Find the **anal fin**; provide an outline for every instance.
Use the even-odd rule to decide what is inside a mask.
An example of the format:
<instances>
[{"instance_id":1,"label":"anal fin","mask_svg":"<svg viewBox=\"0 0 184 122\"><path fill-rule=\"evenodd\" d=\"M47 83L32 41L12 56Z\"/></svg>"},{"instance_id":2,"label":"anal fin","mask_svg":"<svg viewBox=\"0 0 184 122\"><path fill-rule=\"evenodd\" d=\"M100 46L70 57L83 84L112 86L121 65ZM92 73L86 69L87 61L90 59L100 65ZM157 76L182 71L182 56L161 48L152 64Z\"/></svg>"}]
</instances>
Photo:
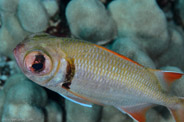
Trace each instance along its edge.
<instances>
[{"instance_id":1,"label":"anal fin","mask_svg":"<svg viewBox=\"0 0 184 122\"><path fill-rule=\"evenodd\" d=\"M127 113L130 117L139 122L146 122L145 113L146 115L147 110L151 108L152 106L153 108L153 104L149 104L143 103L145 104L141 104L133 106L118 107L117 108L124 113Z\"/></svg>"},{"instance_id":2,"label":"anal fin","mask_svg":"<svg viewBox=\"0 0 184 122\"><path fill-rule=\"evenodd\" d=\"M175 120L175 122L184 122L184 98L182 97L180 97L180 103L176 104L174 104L176 105L170 108L169 109L170 113L171 113Z\"/></svg>"}]
</instances>

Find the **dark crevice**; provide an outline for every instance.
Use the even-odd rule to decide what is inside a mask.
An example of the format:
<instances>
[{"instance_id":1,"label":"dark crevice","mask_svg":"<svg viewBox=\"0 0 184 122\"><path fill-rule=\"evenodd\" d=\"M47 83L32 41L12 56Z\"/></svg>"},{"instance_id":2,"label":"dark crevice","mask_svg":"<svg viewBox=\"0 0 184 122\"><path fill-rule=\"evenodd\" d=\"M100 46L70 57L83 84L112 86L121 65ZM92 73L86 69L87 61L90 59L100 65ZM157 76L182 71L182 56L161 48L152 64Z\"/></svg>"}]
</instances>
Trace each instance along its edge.
<instances>
[{"instance_id":1,"label":"dark crevice","mask_svg":"<svg viewBox=\"0 0 184 122\"><path fill-rule=\"evenodd\" d=\"M184 30L184 23L183 23L180 15L180 11L178 7L179 1L180 0L157 0L157 3L162 10L166 13L170 11L172 13L172 17L171 18L166 16L168 21L174 21L175 24L181 26Z\"/></svg>"},{"instance_id":2,"label":"dark crevice","mask_svg":"<svg viewBox=\"0 0 184 122\"><path fill-rule=\"evenodd\" d=\"M55 101L57 104L58 102L59 107L60 106L62 113L61 117L62 115L62 122L66 122L66 113L65 106L65 102L64 98L57 93L46 88L44 88L47 93L49 99Z\"/></svg>"}]
</instances>

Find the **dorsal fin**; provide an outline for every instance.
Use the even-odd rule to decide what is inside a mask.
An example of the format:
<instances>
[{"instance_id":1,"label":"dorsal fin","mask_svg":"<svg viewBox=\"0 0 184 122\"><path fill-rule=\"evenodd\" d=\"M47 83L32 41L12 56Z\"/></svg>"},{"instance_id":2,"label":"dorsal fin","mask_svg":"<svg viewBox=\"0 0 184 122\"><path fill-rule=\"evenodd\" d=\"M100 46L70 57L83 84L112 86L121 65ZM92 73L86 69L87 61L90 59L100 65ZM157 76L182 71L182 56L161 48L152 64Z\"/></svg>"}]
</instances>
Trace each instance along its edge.
<instances>
[{"instance_id":1,"label":"dorsal fin","mask_svg":"<svg viewBox=\"0 0 184 122\"><path fill-rule=\"evenodd\" d=\"M81 105L85 107L92 107L92 104L90 104L84 100L79 98L70 96L66 96L62 94L59 94L66 99L75 103Z\"/></svg>"},{"instance_id":2,"label":"dorsal fin","mask_svg":"<svg viewBox=\"0 0 184 122\"><path fill-rule=\"evenodd\" d=\"M182 73L175 72L169 71L165 71L152 69L148 69L155 74L160 82L161 85L163 89L167 91L171 84L176 81L176 80L181 78L184 74Z\"/></svg>"},{"instance_id":3,"label":"dorsal fin","mask_svg":"<svg viewBox=\"0 0 184 122\"><path fill-rule=\"evenodd\" d=\"M94 44L96 47L100 48L109 52L123 59L131 62L140 66L145 67L140 64L132 60L127 57L113 51L101 46Z\"/></svg>"},{"instance_id":4,"label":"dorsal fin","mask_svg":"<svg viewBox=\"0 0 184 122\"><path fill-rule=\"evenodd\" d=\"M183 76L181 75L184 75L184 74L175 72L170 72L164 71L162 72L163 74L164 80L169 83L171 83L178 79L179 79Z\"/></svg>"}]
</instances>

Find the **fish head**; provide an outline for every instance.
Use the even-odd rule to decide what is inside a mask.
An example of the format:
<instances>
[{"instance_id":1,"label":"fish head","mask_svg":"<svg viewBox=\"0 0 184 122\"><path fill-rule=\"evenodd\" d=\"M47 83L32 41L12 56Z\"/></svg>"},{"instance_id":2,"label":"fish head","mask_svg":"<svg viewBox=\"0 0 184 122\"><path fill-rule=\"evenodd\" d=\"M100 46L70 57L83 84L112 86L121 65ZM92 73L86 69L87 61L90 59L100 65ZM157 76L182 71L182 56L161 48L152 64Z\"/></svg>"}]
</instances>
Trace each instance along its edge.
<instances>
[{"instance_id":1,"label":"fish head","mask_svg":"<svg viewBox=\"0 0 184 122\"><path fill-rule=\"evenodd\" d=\"M16 60L23 73L31 80L37 83L38 84L46 87L59 85L65 82L69 64L66 57L67 57L66 53L63 52L59 47L59 41L53 40L51 39L53 38L37 37L33 37L35 38L30 38L24 41L17 45L13 52Z\"/></svg>"}]
</instances>

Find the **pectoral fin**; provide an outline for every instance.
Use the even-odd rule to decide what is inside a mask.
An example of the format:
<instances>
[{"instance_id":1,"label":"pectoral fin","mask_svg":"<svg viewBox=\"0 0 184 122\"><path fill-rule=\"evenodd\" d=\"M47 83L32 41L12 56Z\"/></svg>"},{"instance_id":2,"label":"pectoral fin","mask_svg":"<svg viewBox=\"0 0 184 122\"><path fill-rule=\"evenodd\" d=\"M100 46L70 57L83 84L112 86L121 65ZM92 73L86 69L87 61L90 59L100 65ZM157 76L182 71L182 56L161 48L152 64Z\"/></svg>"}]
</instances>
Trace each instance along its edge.
<instances>
[{"instance_id":1,"label":"pectoral fin","mask_svg":"<svg viewBox=\"0 0 184 122\"><path fill-rule=\"evenodd\" d=\"M64 85L62 85L63 90L64 89L71 94L76 97L80 99L80 100L87 101L91 103L97 104L100 105L104 105L96 101L81 95L82 94L79 94L73 91L68 87L67 87ZM79 101L78 100L78 102L79 102Z\"/></svg>"},{"instance_id":2,"label":"pectoral fin","mask_svg":"<svg viewBox=\"0 0 184 122\"><path fill-rule=\"evenodd\" d=\"M146 120L145 115L148 109L149 109L154 106L152 105L154 104L141 104L139 105L131 106L121 107L117 107L118 109L124 113L126 113L132 118L135 120L137 120L139 122L145 122Z\"/></svg>"},{"instance_id":3,"label":"pectoral fin","mask_svg":"<svg viewBox=\"0 0 184 122\"><path fill-rule=\"evenodd\" d=\"M62 96L66 99L75 103L81 105L85 107L92 107L92 104L91 104L86 101L79 98L70 96L66 96L62 94L59 94Z\"/></svg>"}]
</instances>

